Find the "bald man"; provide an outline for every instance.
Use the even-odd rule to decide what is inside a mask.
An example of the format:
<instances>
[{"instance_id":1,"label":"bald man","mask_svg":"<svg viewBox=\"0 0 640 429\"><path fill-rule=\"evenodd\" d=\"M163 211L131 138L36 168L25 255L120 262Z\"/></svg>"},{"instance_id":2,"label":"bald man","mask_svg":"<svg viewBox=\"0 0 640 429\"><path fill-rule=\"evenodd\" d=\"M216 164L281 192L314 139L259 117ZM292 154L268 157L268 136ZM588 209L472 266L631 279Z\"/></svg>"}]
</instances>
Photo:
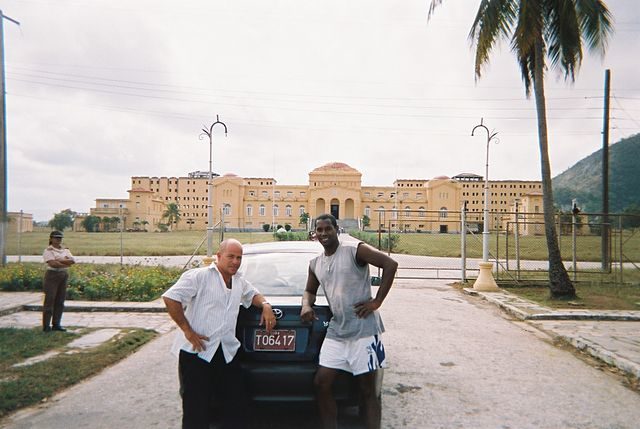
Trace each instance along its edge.
<instances>
[{"instance_id":1,"label":"bald man","mask_svg":"<svg viewBox=\"0 0 640 429\"><path fill-rule=\"evenodd\" d=\"M245 383L235 356L241 344L235 335L240 304L247 308L252 305L262 310L260 325L265 325L267 332L271 332L276 322L271 306L253 286L241 276L236 274L241 264L243 252L241 242L228 238L220 244L216 262L207 267L186 271L175 284L162 295L169 314L180 329L172 350L179 358L179 369L182 381L183 429L209 428L211 400L215 392L215 400L222 402L218 408L224 413L220 417L224 428L246 428L248 411Z\"/></svg>"}]
</instances>

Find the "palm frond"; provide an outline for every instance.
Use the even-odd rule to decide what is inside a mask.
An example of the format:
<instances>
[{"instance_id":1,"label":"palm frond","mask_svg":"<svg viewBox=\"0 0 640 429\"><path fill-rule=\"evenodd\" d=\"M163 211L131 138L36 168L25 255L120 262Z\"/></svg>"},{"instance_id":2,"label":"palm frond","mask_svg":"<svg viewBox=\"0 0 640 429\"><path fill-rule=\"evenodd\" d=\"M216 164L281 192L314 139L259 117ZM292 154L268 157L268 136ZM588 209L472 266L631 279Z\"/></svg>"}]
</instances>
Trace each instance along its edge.
<instances>
[{"instance_id":1,"label":"palm frond","mask_svg":"<svg viewBox=\"0 0 640 429\"><path fill-rule=\"evenodd\" d=\"M434 13L435 9L442 4L443 0L432 0L429 9L427 19L429 21Z\"/></svg>"},{"instance_id":2,"label":"palm frond","mask_svg":"<svg viewBox=\"0 0 640 429\"><path fill-rule=\"evenodd\" d=\"M544 33L545 41L548 47L548 56L552 67L559 67L564 73L566 79L575 80L575 70L580 67L583 56L582 53L582 43L580 27L574 2L571 0L547 0L545 4L545 28Z\"/></svg>"},{"instance_id":3,"label":"palm frond","mask_svg":"<svg viewBox=\"0 0 640 429\"><path fill-rule=\"evenodd\" d=\"M605 3L601 0L575 0L577 14L579 22L581 33L590 51L599 51L601 55L604 55L609 37L613 31L613 19Z\"/></svg>"},{"instance_id":4,"label":"palm frond","mask_svg":"<svg viewBox=\"0 0 640 429\"><path fill-rule=\"evenodd\" d=\"M476 78L480 77L483 66L488 62L489 56L493 48L500 37L508 38L511 32L512 27L516 17L517 6L515 0L483 0L480 5L468 37L476 46L475 71Z\"/></svg>"}]
</instances>

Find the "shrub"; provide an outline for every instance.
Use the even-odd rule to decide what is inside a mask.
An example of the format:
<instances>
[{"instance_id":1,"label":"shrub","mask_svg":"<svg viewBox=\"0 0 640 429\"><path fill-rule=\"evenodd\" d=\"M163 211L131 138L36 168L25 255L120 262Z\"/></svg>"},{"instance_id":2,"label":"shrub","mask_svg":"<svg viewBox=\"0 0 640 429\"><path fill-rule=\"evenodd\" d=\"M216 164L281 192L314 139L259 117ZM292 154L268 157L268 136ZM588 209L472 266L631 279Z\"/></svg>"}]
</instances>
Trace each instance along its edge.
<instances>
[{"instance_id":1,"label":"shrub","mask_svg":"<svg viewBox=\"0 0 640 429\"><path fill-rule=\"evenodd\" d=\"M157 298L176 281L182 271L178 268L152 267L133 265L122 266L113 264L98 265L94 264L76 264L70 270L69 286L67 290L68 299L96 301L104 300L123 301L150 301ZM29 264L8 264L0 273L0 290L7 291L26 291L41 290L44 268L42 264L31 263Z\"/></svg>"},{"instance_id":2,"label":"shrub","mask_svg":"<svg viewBox=\"0 0 640 429\"><path fill-rule=\"evenodd\" d=\"M387 250L391 252L397 247L399 238L399 234L385 234L387 233L381 235L380 244L380 250ZM354 237L366 243L378 248L378 234L374 233L359 231L352 231L351 234Z\"/></svg>"},{"instance_id":3,"label":"shrub","mask_svg":"<svg viewBox=\"0 0 640 429\"><path fill-rule=\"evenodd\" d=\"M262 228L264 232L268 232L270 228L270 225L268 224L264 224L263 223Z\"/></svg>"},{"instance_id":4,"label":"shrub","mask_svg":"<svg viewBox=\"0 0 640 429\"><path fill-rule=\"evenodd\" d=\"M307 233L303 231L293 232L289 231L291 232L286 232L276 233L275 236L277 241L304 241L308 240L308 235Z\"/></svg>"}]
</instances>

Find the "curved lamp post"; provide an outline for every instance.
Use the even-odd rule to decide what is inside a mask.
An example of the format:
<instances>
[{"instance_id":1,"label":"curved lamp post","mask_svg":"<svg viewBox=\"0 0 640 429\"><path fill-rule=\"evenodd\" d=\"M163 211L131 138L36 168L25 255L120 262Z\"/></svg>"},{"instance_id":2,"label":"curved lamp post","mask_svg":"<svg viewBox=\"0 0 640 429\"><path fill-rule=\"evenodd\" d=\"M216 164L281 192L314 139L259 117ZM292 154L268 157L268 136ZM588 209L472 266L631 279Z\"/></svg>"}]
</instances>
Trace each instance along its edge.
<instances>
[{"instance_id":1,"label":"curved lamp post","mask_svg":"<svg viewBox=\"0 0 640 429\"><path fill-rule=\"evenodd\" d=\"M208 213L207 236L207 256L203 260L204 265L210 265L213 260L212 254L213 244L213 227L214 229L213 220L213 187L212 182L213 178L212 165L212 145L213 129L215 125L219 124L224 127L225 137L227 136L227 127L223 122L219 121L219 116L216 114L216 121L209 126L209 128L203 128L202 133L198 136L201 141L206 135L209 140L209 163L208 186Z\"/></svg>"},{"instance_id":2,"label":"curved lamp post","mask_svg":"<svg viewBox=\"0 0 640 429\"><path fill-rule=\"evenodd\" d=\"M489 167L489 145L492 140L496 139L497 132L491 133L487 127L483 123L483 118L481 118L481 123L475 126L472 130L471 136L473 136L476 129L481 128L485 130L487 134L486 149L485 179L484 182L484 200L483 215L484 219L482 237L483 235L483 262L479 264L480 268L480 272L476 281L473 286L475 290L490 291L498 290L497 285L492 275L492 264L489 260L489 198L488 169Z\"/></svg>"}]
</instances>

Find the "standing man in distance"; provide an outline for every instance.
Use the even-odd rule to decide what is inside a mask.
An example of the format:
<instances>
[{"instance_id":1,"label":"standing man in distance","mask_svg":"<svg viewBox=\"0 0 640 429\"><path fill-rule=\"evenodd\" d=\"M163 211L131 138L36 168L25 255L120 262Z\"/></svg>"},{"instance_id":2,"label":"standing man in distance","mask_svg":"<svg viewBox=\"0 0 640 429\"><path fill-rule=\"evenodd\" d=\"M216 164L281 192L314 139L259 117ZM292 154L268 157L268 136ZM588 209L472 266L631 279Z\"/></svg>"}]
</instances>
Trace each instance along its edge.
<instances>
[{"instance_id":1,"label":"standing man in distance","mask_svg":"<svg viewBox=\"0 0 640 429\"><path fill-rule=\"evenodd\" d=\"M61 324L61 320L64 309L69 276L68 270L70 266L74 264L75 260L69 249L62 247L63 232L59 231L51 231L48 246L43 253L43 259L46 265L46 269L43 282L44 299L43 308L43 332L58 331L66 331ZM52 321L53 326L49 325Z\"/></svg>"},{"instance_id":2,"label":"standing man in distance","mask_svg":"<svg viewBox=\"0 0 640 429\"><path fill-rule=\"evenodd\" d=\"M335 429L337 425L337 408L332 392L332 386L339 369L346 371L357 377L359 389L364 402L364 413L367 429L379 429L381 422L381 404L375 390L376 371L385 366L385 352L380 336L384 329L378 310L391 288L398 264L387 255L362 242L346 243L339 241L337 221L333 215L323 214L316 219L315 237L323 246L324 252L310 262L307 282L302 301L301 320L309 322L316 318L313 308L318 288L321 284L333 314L320 352L319 367L314 380L320 416L324 429ZM381 283L375 298L371 295L369 264L383 269Z\"/></svg>"},{"instance_id":3,"label":"standing man in distance","mask_svg":"<svg viewBox=\"0 0 640 429\"><path fill-rule=\"evenodd\" d=\"M251 304L262 309L260 325L266 324L266 329L269 334L277 322L271 306L253 286L241 276L236 274L241 264L243 251L240 241L228 239L222 242L216 255L216 261L209 266L190 270L184 273L176 283L162 295L169 314L180 328L172 350L179 355L179 369L182 379L183 429L208 429L211 398L216 393L216 400L223 402L221 409L224 413L222 420L224 428L245 428L248 420L248 402L245 383L239 364L234 358L241 344L235 335L240 304L248 308Z\"/></svg>"}]
</instances>

